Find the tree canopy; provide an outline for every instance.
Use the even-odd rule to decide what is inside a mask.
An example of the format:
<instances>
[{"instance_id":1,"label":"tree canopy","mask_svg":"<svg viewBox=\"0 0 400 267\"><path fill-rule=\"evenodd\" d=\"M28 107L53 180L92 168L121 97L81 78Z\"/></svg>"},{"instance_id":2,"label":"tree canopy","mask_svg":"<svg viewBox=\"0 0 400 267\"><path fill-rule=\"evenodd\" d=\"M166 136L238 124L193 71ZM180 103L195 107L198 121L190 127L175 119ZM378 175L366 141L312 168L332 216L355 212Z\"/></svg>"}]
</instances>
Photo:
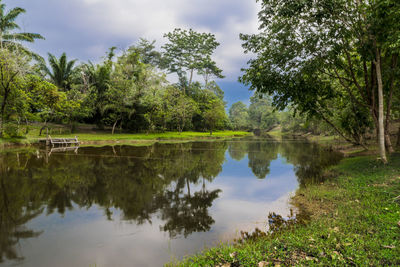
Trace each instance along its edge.
<instances>
[{"instance_id":1,"label":"tree canopy","mask_svg":"<svg viewBox=\"0 0 400 267\"><path fill-rule=\"evenodd\" d=\"M355 128L364 128L369 125L369 120L373 121L380 137L381 157L386 162L384 137L386 137L386 146L391 147L390 140L387 131L391 118L393 91L398 81L398 67L397 63L398 51L398 21L395 17L399 10L397 1L381 1L331 0L315 1L309 0L296 2L279 0L264 0L260 3L262 8L259 14L260 34L248 35L242 34L243 46L246 52L253 53L257 56L249 61L249 66L240 80L258 92L272 95L276 107L282 110L290 104L298 111L311 117L316 117L325 121L347 140L357 144L363 144L362 137L354 133L363 131ZM339 113L343 108L354 114L368 114L364 120L348 120L344 122ZM384 103L387 109L384 113Z\"/></svg>"}]
</instances>

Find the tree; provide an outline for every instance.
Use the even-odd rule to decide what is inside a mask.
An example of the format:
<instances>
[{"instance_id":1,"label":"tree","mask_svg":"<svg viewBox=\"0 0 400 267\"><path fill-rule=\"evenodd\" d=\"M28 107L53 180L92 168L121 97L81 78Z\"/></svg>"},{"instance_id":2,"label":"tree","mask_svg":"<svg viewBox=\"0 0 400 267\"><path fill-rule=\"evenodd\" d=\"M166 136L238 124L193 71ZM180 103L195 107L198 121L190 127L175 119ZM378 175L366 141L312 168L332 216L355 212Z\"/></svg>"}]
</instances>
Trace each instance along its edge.
<instances>
[{"instance_id":1,"label":"tree","mask_svg":"<svg viewBox=\"0 0 400 267\"><path fill-rule=\"evenodd\" d=\"M9 51L5 49L0 49L0 123L0 137L3 137L4 131L4 126L12 115L20 115L25 112L26 109L27 97L23 90L24 81L23 80L25 71L29 68L27 60L22 56Z\"/></svg>"},{"instance_id":2,"label":"tree","mask_svg":"<svg viewBox=\"0 0 400 267\"><path fill-rule=\"evenodd\" d=\"M127 50L129 51L133 51L137 52L140 56L140 59L142 63L153 66L154 67L162 67L162 57L161 53L155 50L155 40L150 42L151 41L145 40L147 39L140 38L140 39L137 45L132 46Z\"/></svg>"},{"instance_id":3,"label":"tree","mask_svg":"<svg viewBox=\"0 0 400 267\"><path fill-rule=\"evenodd\" d=\"M214 93L219 99L223 101L224 99L224 92L218 85L215 81L212 81L205 84L204 89L206 89Z\"/></svg>"},{"instance_id":4,"label":"tree","mask_svg":"<svg viewBox=\"0 0 400 267\"><path fill-rule=\"evenodd\" d=\"M27 125L26 133L28 133L28 119L45 122L38 135L42 135L42 130L47 127L47 122L58 117L61 117L62 109L62 104L66 99L65 93L58 90L57 86L53 85L53 84L43 80L39 77L34 75L28 75L24 85L25 89L24 90L28 97L28 104L29 108L25 118Z\"/></svg>"},{"instance_id":5,"label":"tree","mask_svg":"<svg viewBox=\"0 0 400 267\"><path fill-rule=\"evenodd\" d=\"M210 58L219 44L216 40L214 35L210 33L200 33L196 32L191 29L189 30L175 29L174 31L164 35L169 41L162 47L164 50L164 59L167 65L168 70L172 73L176 73L181 81L187 82L187 86L182 87L185 93L185 87L191 87L195 71L206 76L206 84L210 76L214 75L218 77L222 77L221 70L217 68L216 63Z\"/></svg>"},{"instance_id":6,"label":"tree","mask_svg":"<svg viewBox=\"0 0 400 267\"><path fill-rule=\"evenodd\" d=\"M247 106L242 102L240 101L235 103L234 103L229 110L229 118L235 130L236 129L244 130L249 128L249 115Z\"/></svg>"},{"instance_id":7,"label":"tree","mask_svg":"<svg viewBox=\"0 0 400 267\"><path fill-rule=\"evenodd\" d=\"M66 122L70 127L71 133L74 132L76 126L76 122L90 115L90 112L89 108L83 104L86 99L87 95L75 89L72 89L62 95L63 97L61 101L60 106L61 112L58 113L61 120Z\"/></svg>"},{"instance_id":8,"label":"tree","mask_svg":"<svg viewBox=\"0 0 400 267\"><path fill-rule=\"evenodd\" d=\"M198 108L196 102L191 98L187 96L176 88L174 87L169 87L167 92L168 110L170 120L177 128L180 133L184 130L188 123L190 123L194 114L196 113Z\"/></svg>"},{"instance_id":9,"label":"tree","mask_svg":"<svg viewBox=\"0 0 400 267\"><path fill-rule=\"evenodd\" d=\"M261 98L258 94L254 96L252 96L250 100L251 102L248 113L249 114L250 124L253 129L261 129L269 131L278 124L278 119L276 114L272 106L270 99L265 97Z\"/></svg>"},{"instance_id":10,"label":"tree","mask_svg":"<svg viewBox=\"0 0 400 267\"><path fill-rule=\"evenodd\" d=\"M386 163L383 118L384 95L388 105L391 101L391 95L396 77L398 46L392 37L398 37L398 20L389 10L398 10L398 1L339 1L333 0L292 2L280 0L278 1L262 1L262 9L259 15L261 33L254 35L241 35L246 52L253 52L258 56L249 62L249 66L240 80L246 84L251 84L251 88L263 93L274 95L274 105L282 110L291 103L304 116L316 117L323 120L345 139L355 144L359 144L332 119L336 102L345 102L351 111L368 108L378 133L382 161Z\"/></svg>"},{"instance_id":11,"label":"tree","mask_svg":"<svg viewBox=\"0 0 400 267\"><path fill-rule=\"evenodd\" d=\"M112 80L113 68L114 65L112 61L114 54L115 47L113 47L106 53L105 61L99 64L94 64L90 62L77 67L78 71L74 71L78 76L76 83L81 87L81 91L85 92L89 94L90 100L87 104L89 105L92 113L92 122L94 121L98 127L102 129L104 125L102 113L103 107L106 103L106 93L110 88Z\"/></svg>"},{"instance_id":12,"label":"tree","mask_svg":"<svg viewBox=\"0 0 400 267\"><path fill-rule=\"evenodd\" d=\"M25 33L27 32L18 33L12 32L17 29L20 29L19 25L15 21L19 15L26 12L25 9L18 7L11 9L7 13L5 9L6 5L0 0L0 48L18 49L28 53L35 56L35 54L31 53L24 47L18 43L20 41L33 43L37 39L44 39L40 34L34 33Z\"/></svg>"},{"instance_id":13,"label":"tree","mask_svg":"<svg viewBox=\"0 0 400 267\"><path fill-rule=\"evenodd\" d=\"M224 76L222 74L222 70L217 67L216 62L212 60L210 56L208 56L204 61L201 67L201 69L199 69L199 75L200 73L203 77L205 82L205 87L207 88L212 77L220 78L224 78Z\"/></svg>"},{"instance_id":14,"label":"tree","mask_svg":"<svg viewBox=\"0 0 400 267\"><path fill-rule=\"evenodd\" d=\"M65 91L71 90L71 79L73 72L74 66L77 60L68 61L66 53L62 54L58 60L52 53L48 53L48 61L50 66L50 70L44 63L42 67L45 73L49 76L51 81L57 86Z\"/></svg>"},{"instance_id":15,"label":"tree","mask_svg":"<svg viewBox=\"0 0 400 267\"><path fill-rule=\"evenodd\" d=\"M212 135L214 129L218 127L222 128L227 120L224 103L217 98L216 99L212 99L207 105L207 109L204 113L204 117L208 130L209 128L210 135Z\"/></svg>"},{"instance_id":16,"label":"tree","mask_svg":"<svg viewBox=\"0 0 400 267\"><path fill-rule=\"evenodd\" d=\"M129 118L135 111L132 106L132 99L134 96L132 91L127 88L116 86L109 89L106 94L107 100L107 104L103 108L103 113L110 112L109 117L113 121L112 128L112 134L114 134L117 123L123 120L123 119L126 114Z\"/></svg>"}]
</instances>

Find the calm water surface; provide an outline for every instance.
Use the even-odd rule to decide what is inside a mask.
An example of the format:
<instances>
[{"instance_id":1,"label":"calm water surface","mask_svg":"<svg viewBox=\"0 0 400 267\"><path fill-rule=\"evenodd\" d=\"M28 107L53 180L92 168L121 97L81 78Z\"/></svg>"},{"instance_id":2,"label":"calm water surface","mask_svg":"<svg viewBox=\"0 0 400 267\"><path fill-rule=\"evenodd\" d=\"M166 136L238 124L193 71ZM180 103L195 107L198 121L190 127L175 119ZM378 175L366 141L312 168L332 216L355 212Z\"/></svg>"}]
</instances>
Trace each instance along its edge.
<instances>
[{"instance_id":1,"label":"calm water surface","mask_svg":"<svg viewBox=\"0 0 400 267\"><path fill-rule=\"evenodd\" d=\"M61 152L32 149L0 152L0 266L161 266L172 259L197 252L206 247L235 238L241 230L265 229L268 213L273 212L288 216L290 210L288 199L299 186L320 181L321 173L325 168L338 162L341 156L336 153L325 151L315 144L299 141L277 141L265 139L242 139L232 141L210 142L198 142L178 144L158 144L146 147L121 146L109 147L85 147L75 151Z\"/></svg>"}]
</instances>

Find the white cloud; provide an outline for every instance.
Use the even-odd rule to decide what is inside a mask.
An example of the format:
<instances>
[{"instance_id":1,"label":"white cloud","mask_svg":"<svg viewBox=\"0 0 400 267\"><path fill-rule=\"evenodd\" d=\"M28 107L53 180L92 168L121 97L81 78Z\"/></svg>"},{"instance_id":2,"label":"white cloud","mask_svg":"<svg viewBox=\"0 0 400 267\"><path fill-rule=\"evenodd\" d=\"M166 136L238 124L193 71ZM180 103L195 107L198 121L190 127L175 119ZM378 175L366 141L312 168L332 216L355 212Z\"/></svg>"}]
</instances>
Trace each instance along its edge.
<instances>
[{"instance_id":1,"label":"white cloud","mask_svg":"<svg viewBox=\"0 0 400 267\"><path fill-rule=\"evenodd\" d=\"M72 0L80 10L76 25L82 30L91 31L102 36L113 36L113 38L122 38L127 46L134 42L141 37L157 40L159 47L164 43L163 34L171 31L175 28L192 28L198 31L214 32L221 45L216 52L215 59L224 72L228 80L237 80L240 70L248 60L248 56L244 55L239 38L239 33L254 33L257 29L257 23L258 4L253 0L249 1L237 0L190 0L154 0L150 1L136 0L82 0ZM90 45L90 54L94 55L94 50L101 56L105 51L101 52L95 49L105 45L95 42Z\"/></svg>"}]
</instances>

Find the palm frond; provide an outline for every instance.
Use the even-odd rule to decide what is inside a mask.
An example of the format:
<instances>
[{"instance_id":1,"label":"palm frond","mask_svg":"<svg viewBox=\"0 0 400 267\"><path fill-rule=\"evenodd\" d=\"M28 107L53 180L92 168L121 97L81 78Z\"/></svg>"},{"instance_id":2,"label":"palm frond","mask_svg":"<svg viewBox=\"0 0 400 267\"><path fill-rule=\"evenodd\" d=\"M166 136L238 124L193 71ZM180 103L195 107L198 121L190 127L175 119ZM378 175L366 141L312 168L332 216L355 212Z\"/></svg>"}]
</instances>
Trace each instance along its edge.
<instances>
[{"instance_id":1,"label":"palm frond","mask_svg":"<svg viewBox=\"0 0 400 267\"><path fill-rule=\"evenodd\" d=\"M16 29L20 29L19 25L14 22L0 21L0 28L2 31L2 32L6 33L12 30Z\"/></svg>"},{"instance_id":2,"label":"palm frond","mask_svg":"<svg viewBox=\"0 0 400 267\"><path fill-rule=\"evenodd\" d=\"M33 59L40 63L40 62L44 62L44 58L39 55L31 51L27 48L22 45L22 44L6 41L2 43L4 44L3 45L12 51L17 51L21 53L29 56Z\"/></svg>"},{"instance_id":3,"label":"palm frond","mask_svg":"<svg viewBox=\"0 0 400 267\"><path fill-rule=\"evenodd\" d=\"M68 89L69 80L73 70L74 65L76 62L76 60L68 61L67 58L65 51L59 58L50 53L48 53L48 60L50 68L44 69L46 72L50 77L54 84L61 88Z\"/></svg>"},{"instance_id":4,"label":"palm frond","mask_svg":"<svg viewBox=\"0 0 400 267\"><path fill-rule=\"evenodd\" d=\"M66 68L66 74L69 74L67 75L71 74L72 71L75 64L77 60L72 60L68 62Z\"/></svg>"},{"instance_id":5,"label":"palm frond","mask_svg":"<svg viewBox=\"0 0 400 267\"><path fill-rule=\"evenodd\" d=\"M10 34L4 34L3 36L3 40L14 41L22 41L31 42L31 43L35 41L35 39L45 39L44 37L39 34L31 33L14 33Z\"/></svg>"},{"instance_id":6,"label":"palm frond","mask_svg":"<svg viewBox=\"0 0 400 267\"><path fill-rule=\"evenodd\" d=\"M6 15L3 16L2 20L5 21L11 21L9 22L15 21L18 16L23 13L26 13L26 10L22 8L18 7L11 9Z\"/></svg>"}]
</instances>

